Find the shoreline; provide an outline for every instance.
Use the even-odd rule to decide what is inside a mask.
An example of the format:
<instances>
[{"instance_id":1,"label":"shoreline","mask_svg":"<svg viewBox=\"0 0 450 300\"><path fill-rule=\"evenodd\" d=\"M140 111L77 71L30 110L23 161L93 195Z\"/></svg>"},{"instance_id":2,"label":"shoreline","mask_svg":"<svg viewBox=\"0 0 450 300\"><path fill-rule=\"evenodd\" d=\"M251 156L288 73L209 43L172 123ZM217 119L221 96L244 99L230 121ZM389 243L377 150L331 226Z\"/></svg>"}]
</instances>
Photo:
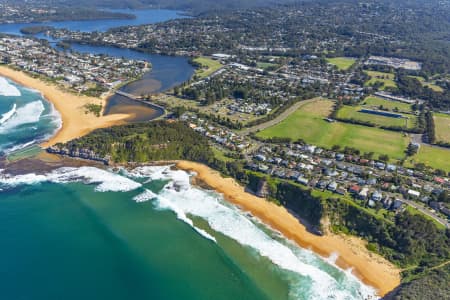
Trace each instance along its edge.
<instances>
[{"instance_id":1,"label":"shoreline","mask_svg":"<svg viewBox=\"0 0 450 300\"><path fill-rule=\"evenodd\" d=\"M186 161L180 161L175 163L179 169L196 172L196 178L219 193L223 194L226 200L253 214L274 229L280 231L285 237L294 241L301 247L310 249L323 257L327 258L335 254L339 254L336 263L342 269L352 268L352 273L365 283L375 288L379 295L383 296L400 285L400 269L382 257L367 250L365 246L366 242L356 237L332 234L327 234L323 236L317 236L309 232L303 224L283 207L277 205L248 193L236 182L230 178L223 178L220 173L202 164ZM86 114L83 105L90 103L101 103L104 110L107 99L82 96L78 96L62 90L57 86L32 77L21 71L17 71L4 66L0 66L0 76L5 77L23 86L37 90L42 94L43 98L52 104L61 117L61 126L52 137L40 146L48 147L61 142L66 142L84 135L98 128L103 128L115 125L125 124L130 114L119 114L97 117L91 113Z\"/></svg>"},{"instance_id":2,"label":"shoreline","mask_svg":"<svg viewBox=\"0 0 450 300\"><path fill-rule=\"evenodd\" d=\"M401 282L400 269L378 254L369 251L366 247L367 242L358 237L339 234L333 234L327 233L322 236L315 235L307 230L306 226L296 217L285 208L249 193L232 178L225 178L217 171L205 165L189 161L156 161L143 165L173 165L180 170L196 172L192 184L204 189L211 189L223 195L226 200L251 214L273 229L278 231L301 247L310 250L326 259L338 255L334 263L343 270L351 269L352 274L365 284L374 288L380 297L384 296L399 286ZM17 169L14 174L26 173L35 168L36 161L40 162L42 168L49 170L69 165L75 167L87 165L102 168L106 166L88 160L43 153L34 159L13 163ZM110 165L109 167L113 168L118 167L133 168L142 164Z\"/></svg>"},{"instance_id":3,"label":"shoreline","mask_svg":"<svg viewBox=\"0 0 450 300\"><path fill-rule=\"evenodd\" d=\"M226 200L249 212L274 229L282 233L285 237L294 241L301 247L310 249L325 258L338 254L335 264L344 270L351 268L354 275L366 284L375 288L379 296L385 295L400 285L400 269L379 255L371 252L365 247L366 242L358 237L326 233L324 236L318 236L309 232L304 225L285 208L246 192L244 188L231 178L223 178L220 173L202 164L188 161L180 161L176 163L176 167L182 170L196 172L195 178L216 191L222 194Z\"/></svg>"},{"instance_id":4,"label":"shoreline","mask_svg":"<svg viewBox=\"0 0 450 300\"><path fill-rule=\"evenodd\" d=\"M99 98L75 95L65 91L53 84L48 83L33 77L21 71L17 71L0 64L0 76L7 78L22 86L36 90L41 93L44 99L52 104L61 117L61 126L49 140L41 144L42 147L48 147L58 143L66 142L84 135L96 129L117 125L125 124L130 115L126 114L117 114L97 117L93 114L85 112L84 105L91 103L102 103L102 112L106 105L107 97Z\"/></svg>"}]
</instances>

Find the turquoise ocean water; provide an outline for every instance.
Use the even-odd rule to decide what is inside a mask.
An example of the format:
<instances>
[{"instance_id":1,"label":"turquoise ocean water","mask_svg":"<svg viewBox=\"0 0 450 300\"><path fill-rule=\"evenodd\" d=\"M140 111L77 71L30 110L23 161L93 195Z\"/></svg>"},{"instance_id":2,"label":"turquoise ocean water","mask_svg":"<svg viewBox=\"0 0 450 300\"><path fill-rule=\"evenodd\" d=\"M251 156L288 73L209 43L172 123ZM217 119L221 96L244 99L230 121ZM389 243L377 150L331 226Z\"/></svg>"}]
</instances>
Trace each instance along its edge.
<instances>
[{"instance_id":1,"label":"turquoise ocean water","mask_svg":"<svg viewBox=\"0 0 450 300\"><path fill-rule=\"evenodd\" d=\"M14 83L6 78L0 77L0 155L24 148L29 145L38 143L48 138L59 128L61 123L59 114L48 101L45 100L39 92L26 88Z\"/></svg>"},{"instance_id":2,"label":"turquoise ocean water","mask_svg":"<svg viewBox=\"0 0 450 300\"><path fill-rule=\"evenodd\" d=\"M196 299L375 299L373 288L364 285L347 270L341 270L334 265L335 256L324 260L307 249L301 249L248 214L227 203L219 194L191 186L188 174L182 171L173 171L168 167L148 167L116 173L89 167L59 169L42 175L30 174L11 176L7 168L0 171L0 299L30 299L34 300L73 299ZM60 118L49 103L38 93L20 86L0 77L0 155L37 143L49 136L60 127ZM159 10L133 13L140 14L136 20L109 21L67 22L52 25L85 31L102 30L129 22L150 23L179 17L176 13ZM154 65L153 79L159 79L163 89L191 77L192 70L184 66L175 76L167 57L149 59ZM127 56L104 47L96 49L75 45L75 50ZM1 25L0 32L18 33L19 29L27 24Z\"/></svg>"},{"instance_id":3,"label":"turquoise ocean water","mask_svg":"<svg viewBox=\"0 0 450 300\"><path fill-rule=\"evenodd\" d=\"M3 299L364 299L375 294L371 288L364 285L350 273L334 266L333 259L323 259L308 250L299 248L249 215L227 203L217 193L191 186L187 172L172 170L168 167L142 167L129 172L115 172L88 167L59 169L43 175L28 174L13 176L3 169L0 175L0 289Z\"/></svg>"}]
</instances>

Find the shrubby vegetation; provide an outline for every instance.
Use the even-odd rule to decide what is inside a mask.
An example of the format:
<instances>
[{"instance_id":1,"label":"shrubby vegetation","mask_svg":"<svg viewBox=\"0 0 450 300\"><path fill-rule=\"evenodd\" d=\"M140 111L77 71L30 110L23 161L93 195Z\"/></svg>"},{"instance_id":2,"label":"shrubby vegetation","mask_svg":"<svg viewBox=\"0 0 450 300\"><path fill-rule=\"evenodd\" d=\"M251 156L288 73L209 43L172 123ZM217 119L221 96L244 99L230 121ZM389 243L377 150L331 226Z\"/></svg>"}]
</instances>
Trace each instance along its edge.
<instances>
[{"instance_id":1,"label":"shrubby vegetation","mask_svg":"<svg viewBox=\"0 0 450 300\"><path fill-rule=\"evenodd\" d=\"M413 98L425 99L430 107L436 110L450 110L450 89L446 88L443 92L434 91L434 90L428 87L422 85L418 79L400 73L397 80L398 89L394 92L400 95L407 96Z\"/></svg>"},{"instance_id":2,"label":"shrubby vegetation","mask_svg":"<svg viewBox=\"0 0 450 300\"><path fill-rule=\"evenodd\" d=\"M86 115L87 113L91 113L98 117L100 117L101 112L103 107L101 104L96 104L91 103L84 105Z\"/></svg>"},{"instance_id":3,"label":"shrubby vegetation","mask_svg":"<svg viewBox=\"0 0 450 300\"><path fill-rule=\"evenodd\" d=\"M407 211L399 213L395 216L384 216L367 209L345 196L340 197L330 193L311 190L291 181L276 179L261 173L245 170L241 160L224 161L216 158L205 137L179 122L158 121L158 122L134 124L97 130L86 136L62 145L70 149L89 149L101 155L111 155L113 162L145 162L159 160L168 160L185 159L204 163L245 184L253 191L264 188L269 199L289 209L312 225L313 230L321 231L321 222L326 216L333 231L361 236L369 242L369 248L402 267L406 268L405 275L406 281L412 281L403 285L397 293L396 299L423 299L422 295L449 295L446 284L449 272L446 268L430 270L450 259L450 230L439 230L434 223L418 214L413 215Z\"/></svg>"},{"instance_id":4,"label":"shrubby vegetation","mask_svg":"<svg viewBox=\"0 0 450 300\"><path fill-rule=\"evenodd\" d=\"M269 198L274 198L313 225L320 229L320 222L324 217L328 217L331 227L336 231L360 236L369 242L373 249L391 261L402 267L410 266L423 268L435 266L443 261L450 259L450 232L439 230L433 222L417 214L413 215L407 211L401 212L391 219L386 218L362 207L352 200L345 197L330 197L328 194L309 190L302 186L293 182L270 178L266 175L254 172L247 172L249 188L255 191L260 180L266 181L269 187Z\"/></svg>"},{"instance_id":5,"label":"shrubby vegetation","mask_svg":"<svg viewBox=\"0 0 450 300\"><path fill-rule=\"evenodd\" d=\"M122 126L117 126L105 129L99 129L85 136L67 143L64 146L70 150L75 149L89 149L102 156L110 155L112 160L117 163L136 162L144 162L160 160L172 160L183 159L206 163L213 161L214 155L208 144L208 140L204 137L191 129L184 124L178 122L170 123L163 121L148 123L141 123Z\"/></svg>"},{"instance_id":6,"label":"shrubby vegetation","mask_svg":"<svg viewBox=\"0 0 450 300\"><path fill-rule=\"evenodd\" d=\"M411 281L407 283L402 284L398 290L394 292L388 297L385 299L402 300L433 299L450 299L450 263L437 268L427 271L421 276L417 277Z\"/></svg>"}]
</instances>

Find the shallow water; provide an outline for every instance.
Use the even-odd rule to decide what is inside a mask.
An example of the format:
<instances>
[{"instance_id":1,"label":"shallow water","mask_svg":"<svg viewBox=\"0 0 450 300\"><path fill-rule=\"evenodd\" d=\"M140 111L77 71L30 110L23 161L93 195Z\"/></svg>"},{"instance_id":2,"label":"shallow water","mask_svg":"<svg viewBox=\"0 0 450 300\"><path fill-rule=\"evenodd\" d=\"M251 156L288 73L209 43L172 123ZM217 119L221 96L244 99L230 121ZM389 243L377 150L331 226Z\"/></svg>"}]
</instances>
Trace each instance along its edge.
<instances>
[{"instance_id":1,"label":"shallow water","mask_svg":"<svg viewBox=\"0 0 450 300\"><path fill-rule=\"evenodd\" d=\"M24 147L44 141L54 133L60 126L60 117L58 113L49 102L45 100L39 92L18 85L0 76L0 155L24 148Z\"/></svg>"},{"instance_id":2,"label":"shallow water","mask_svg":"<svg viewBox=\"0 0 450 300\"><path fill-rule=\"evenodd\" d=\"M167 167L146 167L118 174L90 167L60 169L43 175L28 174L19 176L0 175L0 213L2 217L0 221L0 264L4 266L0 272L0 288L5 298L58 299L129 299L133 298L166 299L359 299L374 293L372 289L364 285L349 272L342 270L308 250L301 249L235 207L225 202L219 194L190 186L188 173L181 171L172 171Z\"/></svg>"},{"instance_id":3,"label":"shallow water","mask_svg":"<svg viewBox=\"0 0 450 300\"><path fill-rule=\"evenodd\" d=\"M190 79L194 73L194 69L188 62L186 57L169 56L144 53L132 50L106 46L96 46L76 44L72 44L72 49L81 53L104 54L115 57L123 57L129 59L144 60L152 63L152 70L144 75L141 79L130 84L122 88L123 91L139 96L145 94L154 94L165 91ZM78 30L83 32L104 31L115 27L157 23L186 17L180 11L151 9L149 10L112 10L114 11L123 12L136 15L136 19L122 20L102 20L47 22L43 24L59 28L65 28L74 31ZM149 107L141 104L134 103L133 107L130 110L130 101L121 96L116 95L111 97L109 102L105 110L106 115L118 112L123 113L127 113L132 115L136 114L136 118L132 117L128 120L137 122L150 120L161 114L159 111L150 109ZM22 35L19 29L29 26L39 25L39 23L20 23L18 24L0 24L0 32L17 35ZM57 42L44 34L38 34L37 37L49 40L51 42ZM140 110L137 115L136 110Z\"/></svg>"}]
</instances>

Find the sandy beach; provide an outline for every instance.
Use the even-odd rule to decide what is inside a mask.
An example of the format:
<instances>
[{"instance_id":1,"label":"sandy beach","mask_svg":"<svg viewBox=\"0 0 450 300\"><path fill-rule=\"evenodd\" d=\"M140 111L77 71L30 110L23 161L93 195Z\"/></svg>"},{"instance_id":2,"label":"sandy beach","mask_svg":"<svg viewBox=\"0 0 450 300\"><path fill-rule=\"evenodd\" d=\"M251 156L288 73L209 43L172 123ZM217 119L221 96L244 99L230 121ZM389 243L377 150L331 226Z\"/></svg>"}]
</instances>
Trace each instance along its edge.
<instances>
[{"instance_id":1,"label":"sandy beach","mask_svg":"<svg viewBox=\"0 0 450 300\"><path fill-rule=\"evenodd\" d=\"M0 66L0 76L8 78L16 82L21 85L37 90L42 93L45 98L53 104L56 110L60 113L62 120L62 126L58 132L48 141L42 145L46 147L62 142L66 142L86 134L97 128L102 128L125 123L125 119L130 115L123 114L119 114L97 117L91 113L85 114L84 105L91 103L105 105L106 99L75 95L65 91L55 85L52 85L43 81L32 77L22 72L14 70L4 66Z\"/></svg>"},{"instance_id":2,"label":"sandy beach","mask_svg":"<svg viewBox=\"0 0 450 300\"><path fill-rule=\"evenodd\" d=\"M307 231L304 225L284 208L245 192L244 188L238 184L231 178L224 178L217 172L202 164L185 161L177 162L178 168L188 171L193 171L197 173L197 178L218 192L223 194L225 199L256 216L274 229L279 231L288 238L294 241L304 248L308 248L325 257L329 257L333 254L338 254L337 265L344 269L352 268L352 272L365 283L377 289L379 295L382 296L391 291L400 284L400 269L382 257L367 250L365 246L366 242L359 238L341 235L329 234L322 236L315 235Z\"/></svg>"},{"instance_id":3,"label":"sandy beach","mask_svg":"<svg viewBox=\"0 0 450 300\"><path fill-rule=\"evenodd\" d=\"M288 238L298 243L301 247L308 248L321 255L327 257L333 254L339 254L336 263L343 269L352 268L353 273L360 278L363 282L376 288L381 297L400 284L400 269L395 266L380 256L368 251L363 240L355 237L331 234L323 236L317 236L307 231L304 225L284 208L245 192L244 188L230 178L224 178L217 172L204 165L185 161L177 162L177 167L184 170L194 171L198 174L197 178L218 192L223 194L226 199L245 210L251 213L276 230L280 231ZM92 114L86 114L83 105L92 103L105 105L106 99L78 96L62 90L58 87L32 77L22 72L13 70L0 65L0 76L6 77L24 86L40 91L46 99L50 101L61 115L62 119L62 128L49 140L42 146L47 147L60 142L66 142L86 134L97 128L102 128L125 123L125 119L130 116L126 114L117 114L99 117Z\"/></svg>"}]
</instances>

